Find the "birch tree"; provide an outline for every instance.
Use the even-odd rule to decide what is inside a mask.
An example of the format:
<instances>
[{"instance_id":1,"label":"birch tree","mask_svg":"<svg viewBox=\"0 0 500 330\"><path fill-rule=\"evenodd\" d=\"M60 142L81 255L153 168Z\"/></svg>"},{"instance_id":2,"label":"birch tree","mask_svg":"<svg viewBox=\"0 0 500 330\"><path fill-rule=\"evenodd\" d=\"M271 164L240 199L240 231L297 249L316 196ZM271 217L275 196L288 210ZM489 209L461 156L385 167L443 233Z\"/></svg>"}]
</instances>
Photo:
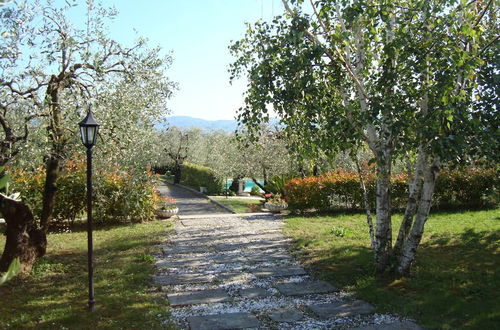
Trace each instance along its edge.
<instances>
[{"instance_id":1,"label":"birch tree","mask_svg":"<svg viewBox=\"0 0 500 330\"><path fill-rule=\"evenodd\" d=\"M486 128L477 112L492 114L498 124L498 104L494 103L479 110L475 105L484 93L479 84L478 72L492 66L493 49L498 47L497 1L396 0L392 1L346 1L324 0L314 1L282 0L286 12L269 23L259 22L248 26L246 37L233 43L230 48L236 59L231 66L232 78L246 74L249 80L244 107L239 110L239 121L254 132L260 123L268 119L268 108L271 104L287 130L321 149L335 152L356 148L365 142L369 146L377 166L375 223L372 244L377 272L394 271L401 275L408 275L430 211L436 179L443 163L465 159L469 151L483 149L473 147L475 134ZM406 154L411 172L408 201L401 228L395 238L391 219L390 178L394 161Z\"/></svg>"}]
</instances>

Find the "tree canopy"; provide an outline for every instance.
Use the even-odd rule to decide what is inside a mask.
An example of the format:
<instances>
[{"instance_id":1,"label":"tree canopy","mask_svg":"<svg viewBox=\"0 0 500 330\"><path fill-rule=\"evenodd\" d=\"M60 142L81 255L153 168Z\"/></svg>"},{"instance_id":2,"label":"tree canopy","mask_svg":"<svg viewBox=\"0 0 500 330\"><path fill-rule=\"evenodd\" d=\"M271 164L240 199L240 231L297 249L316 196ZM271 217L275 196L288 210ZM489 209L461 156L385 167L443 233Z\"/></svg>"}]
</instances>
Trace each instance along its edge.
<instances>
[{"instance_id":1,"label":"tree canopy","mask_svg":"<svg viewBox=\"0 0 500 330\"><path fill-rule=\"evenodd\" d=\"M248 26L246 37L233 43L230 48L236 59L231 66L232 79L244 74L250 79L243 106L239 112L239 120L251 132L256 132L260 123L267 120L271 109L278 114L288 135L296 138L298 149L335 153L367 144L377 165L377 188L376 231L372 239L378 271L384 271L389 267L391 257L397 258L396 271L402 274L407 273L420 240L430 208L436 178L443 163L487 156L498 159L491 151L498 148L498 87L491 81L498 80L498 10L496 2L447 0L347 1L323 0L316 1L282 0L286 11L271 22L258 22ZM398 239L393 247L390 207L390 175L394 159L407 156L411 177L408 205Z\"/></svg>"}]
</instances>

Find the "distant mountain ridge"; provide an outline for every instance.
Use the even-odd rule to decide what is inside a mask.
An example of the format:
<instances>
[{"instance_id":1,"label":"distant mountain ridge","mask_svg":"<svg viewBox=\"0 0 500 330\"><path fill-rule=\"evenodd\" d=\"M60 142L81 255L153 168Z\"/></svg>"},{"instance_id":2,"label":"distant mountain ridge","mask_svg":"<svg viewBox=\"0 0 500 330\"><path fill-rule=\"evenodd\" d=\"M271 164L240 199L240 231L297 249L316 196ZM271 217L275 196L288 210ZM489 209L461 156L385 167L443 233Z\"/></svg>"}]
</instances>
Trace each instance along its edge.
<instances>
[{"instance_id":1,"label":"distant mountain ridge","mask_svg":"<svg viewBox=\"0 0 500 330\"><path fill-rule=\"evenodd\" d=\"M182 129L188 129L194 127L209 131L212 130L221 130L227 132L234 132L238 126L238 122L235 120L208 120L186 116L169 116L164 123L157 125L157 128L162 129L170 126L174 126L178 127ZM272 124L277 122L277 119L271 118L271 122Z\"/></svg>"},{"instance_id":2,"label":"distant mountain ridge","mask_svg":"<svg viewBox=\"0 0 500 330\"><path fill-rule=\"evenodd\" d=\"M169 126L176 126L180 128L187 129L194 127L209 130L215 130L234 131L237 126L237 120L208 120L186 116L171 116L166 118L166 122L167 122Z\"/></svg>"}]
</instances>

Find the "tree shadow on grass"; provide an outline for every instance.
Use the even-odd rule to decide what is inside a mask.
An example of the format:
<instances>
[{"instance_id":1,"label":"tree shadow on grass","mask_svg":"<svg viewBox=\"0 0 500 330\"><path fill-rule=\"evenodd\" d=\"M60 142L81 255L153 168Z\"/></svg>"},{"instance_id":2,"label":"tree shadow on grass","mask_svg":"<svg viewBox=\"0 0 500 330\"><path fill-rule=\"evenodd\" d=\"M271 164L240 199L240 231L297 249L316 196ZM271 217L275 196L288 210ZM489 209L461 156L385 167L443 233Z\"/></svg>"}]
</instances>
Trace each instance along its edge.
<instances>
[{"instance_id":1,"label":"tree shadow on grass","mask_svg":"<svg viewBox=\"0 0 500 330\"><path fill-rule=\"evenodd\" d=\"M159 240L152 236L158 234L143 228L136 231L116 231L116 236L111 232L96 230L95 266L94 279L95 283L96 311L88 314L85 309L88 297L87 260L87 251L80 242L63 250L52 250L35 265L34 274L28 277L16 278L5 286L0 287L0 296L2 300L0 307L0 324L7 325L7 328L33 327L50 329L57 328L159 328L160 321L168 318L168 309L166 299L150 291L151 279L154 269L153 263L142 260L140 255L154 251ZM86 242L86 235L75 235L71 238ZM169 328L168 324L160 327Z\"/></svg>"},{"instance_id":2,"label":"tree shadow on grass","mask_svg":"<svg viewBox=\"0 0 500 330\"><path fill-rule=\"evenodd\" d=\"M500 271L498 254L500 231L487 231L477 232L470 229L457 236L444 240L438 238L429 240L420 246L417 252L417 258L412 268L412 274L409 278L397 279L393 277L375 277L374 272L372 252L369 248L362 246L331 247L324 249L307 249L307 239L303 241L299 240L297 244L305 247L299 255L305 264L309 266L323 279L330 281L341 288L346 288L354 291L358 297L374 304L380 312L396 313L414 318L424 327L433 329L458 328L493 329L500 323L498 289L500 285Z\"/></svg>"}]
</instances>

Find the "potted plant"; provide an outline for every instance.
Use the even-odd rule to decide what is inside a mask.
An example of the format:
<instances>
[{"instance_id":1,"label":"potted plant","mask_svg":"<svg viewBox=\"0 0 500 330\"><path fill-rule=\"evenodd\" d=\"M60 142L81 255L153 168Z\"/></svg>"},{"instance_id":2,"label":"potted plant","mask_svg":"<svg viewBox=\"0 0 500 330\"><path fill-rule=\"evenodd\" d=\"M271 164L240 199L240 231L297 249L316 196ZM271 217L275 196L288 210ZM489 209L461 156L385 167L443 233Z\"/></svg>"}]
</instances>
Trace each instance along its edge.
<instances>
[{"instance_id":1,"label":"potted plant","mask_svg":"<svg viewBox=\"0 0 500 330\"><path fill-rule=\"evenodd\" d=\"M178 213L178 208L176 204L176 200L172 198L167 195L166 195L162 197L162 203L161 203L159 208L156 209L156 215L161 218L169 218Z\"/></svg>"},{"instance_id":2,"label":"potted plant","mask_svg":"<svg viewBox=\"0 0 500 330\"><path fill-rule=\"evenodd\" d=\"M267 199L264 205L266 209L267 209L271 212L275 212L278 213L286 209L287 209L288 205L285 199L282 198L280 194L277 194Z\"/></svg>"}]
</instances>

